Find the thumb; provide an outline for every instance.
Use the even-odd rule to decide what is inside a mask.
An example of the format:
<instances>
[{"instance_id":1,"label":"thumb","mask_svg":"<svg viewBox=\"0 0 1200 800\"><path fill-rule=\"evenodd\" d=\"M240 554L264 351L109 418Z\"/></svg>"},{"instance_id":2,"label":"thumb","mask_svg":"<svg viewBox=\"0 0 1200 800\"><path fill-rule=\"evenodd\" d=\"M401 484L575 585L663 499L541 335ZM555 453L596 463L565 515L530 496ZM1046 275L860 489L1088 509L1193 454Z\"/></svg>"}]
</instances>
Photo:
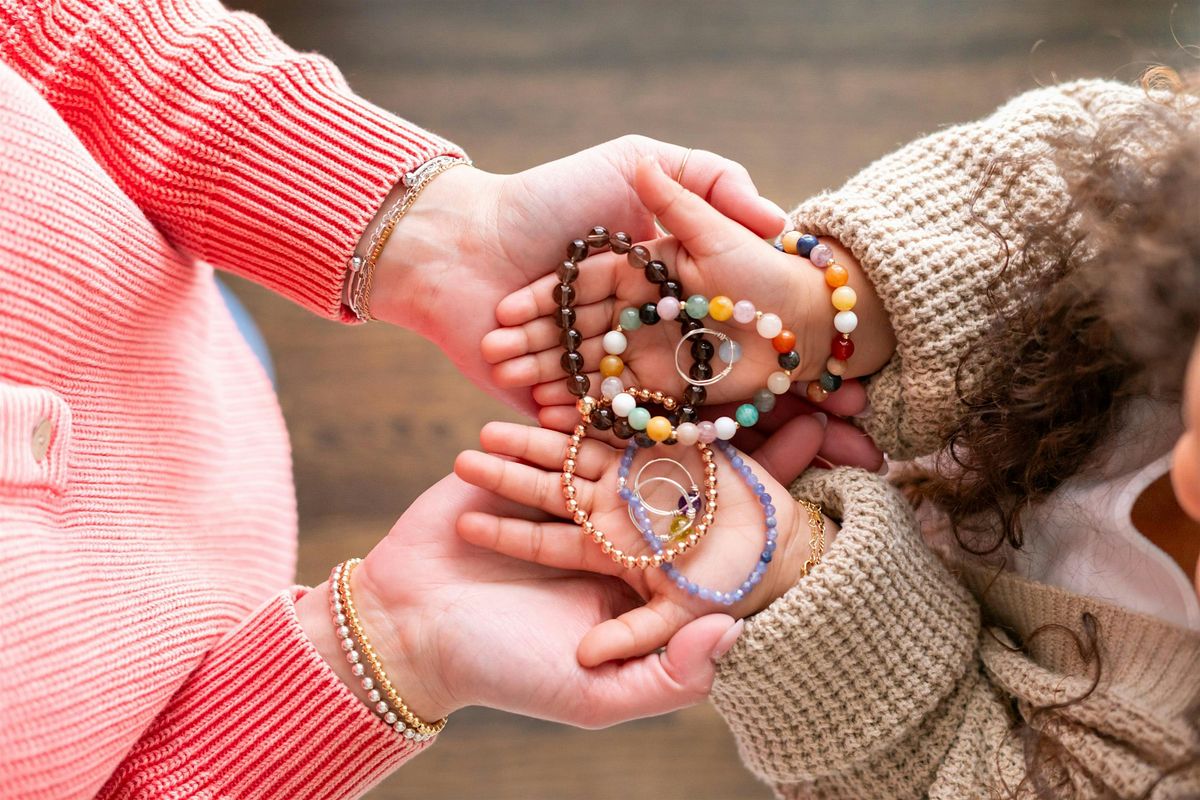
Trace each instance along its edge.
<instances>
[{"instance_id":1,"label":"thumb","mask_svg":"<svg viewBox=\"0 0 1200 800\"><path fill-rule=\"evenodd\" d=\"M682 628L670 641L661 657L663 669L677 684L697 688L706 693L710 687L715 674L715 662L731 648L744 628L744 620L735 620L726 614L711 614L695 620Z\"/></svg>"},{"instance_id":2,"label":"thumb","mask_svg":"<svg viewBox=\"0 0 1200 800\"><path fill-rule=\"evenodd\" d=\"M748 229L724 216L700 197L668 177L654 160L644 159L638 165L634 186L640 200L647 210L657 218L692 256L699 258L716 255L741 244L743 240L758 242L758 237Z\"/></svg>"}]
</instances>

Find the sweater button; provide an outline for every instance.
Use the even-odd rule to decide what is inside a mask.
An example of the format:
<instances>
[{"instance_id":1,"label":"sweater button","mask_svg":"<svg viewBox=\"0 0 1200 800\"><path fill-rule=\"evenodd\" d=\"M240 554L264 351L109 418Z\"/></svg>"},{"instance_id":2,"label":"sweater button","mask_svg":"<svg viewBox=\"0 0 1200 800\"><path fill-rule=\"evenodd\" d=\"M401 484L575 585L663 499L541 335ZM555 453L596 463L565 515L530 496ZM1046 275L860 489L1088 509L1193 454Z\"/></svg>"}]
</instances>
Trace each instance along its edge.
<instances>
[{"instance_id":1,"label":"sweater button","mask_svg":"<svg viewBox=\"0 0 1200 800\"><path fill-rule=\"evenodd\" d=\"M36 462L41 463L45 458L50 445L52 429L52 425L50 419L42 419L33 430L31 441L31 448L32 454Z\"/></svg>"}]
</instances>

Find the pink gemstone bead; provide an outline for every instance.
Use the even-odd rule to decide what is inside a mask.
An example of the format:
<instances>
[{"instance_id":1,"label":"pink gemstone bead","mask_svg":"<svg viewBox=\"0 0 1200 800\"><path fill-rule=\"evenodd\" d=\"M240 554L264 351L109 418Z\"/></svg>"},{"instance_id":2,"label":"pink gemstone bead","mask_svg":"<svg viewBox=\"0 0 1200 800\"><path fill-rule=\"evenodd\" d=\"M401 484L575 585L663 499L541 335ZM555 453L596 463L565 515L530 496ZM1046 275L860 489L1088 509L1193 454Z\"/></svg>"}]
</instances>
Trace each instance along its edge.
<instances>
[{"instance_id":1,"label":"pink gemstone bead","mask_svg":"<svg viewBox=\"0 0 1200 800\"><path fill-rule=\"evenodd\" d=\"M733 316L736 322L744 324L754 321L756 316L756 309L753 303L745 300L740 300L734 305Z\"/></svg>"},{"instance_id":2,"label":"pink gemstone bead","mask_svg":"<svg viewBox=\"0 0 1200 800\"><path fill-rule=\"evenodd\" d=\"M703 421L697 424L699 431L699 441L708 445L717 439L717 429L715 424L710 421Z\"/></svg>"},{"instance_id":3,"label":"pink gemstone bead","mask_svg":"<svg viewBox=\"0 0 1200 800\"><path fill-rule=\"evenodd\" d=\"M822 268L826 267L832 262L833 254L831 248L824 244L817 244L811 251L809 255L809 259L814 266Z\"/></svg>"},{"instance_id":4,"label":"pink gemstone bead","mask_svg":"<svg viewBox=\"0 0 1200 800\"><path fill-rule=\"evenodd\" d=\"M676 298L668 296L660 299L656 306L659 317L664 320L675 320L679 315L681 308L681 302Z\"/></svg>"}]
</instances>

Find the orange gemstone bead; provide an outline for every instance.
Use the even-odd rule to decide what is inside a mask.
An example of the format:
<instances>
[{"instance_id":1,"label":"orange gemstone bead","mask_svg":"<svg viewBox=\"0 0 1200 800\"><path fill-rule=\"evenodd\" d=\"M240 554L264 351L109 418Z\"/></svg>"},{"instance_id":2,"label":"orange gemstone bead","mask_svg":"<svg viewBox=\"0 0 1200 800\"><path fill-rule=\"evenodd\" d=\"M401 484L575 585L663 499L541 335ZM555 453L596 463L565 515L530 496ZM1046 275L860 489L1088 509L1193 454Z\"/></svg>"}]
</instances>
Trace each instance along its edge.
<instances>
[{"instance_id":1,"label":"orange gemstone bead","mask_svg":"<svg viewBox=\"0 0 1200 800\"><path fill-rule=\"evenodd\" d=\"M645 432L650 439L657 442L661 442L665 441L670 437L672 430L671 423L666 417L660 416L656 416L651 418L646 427Z\"/></svg>"},{"instance_id":2,"label":"orange gemstone bead","mask_svg":"<svg viewBox=\"0 0 1200 800\"><path fill-rule=\"evenodd\" d=\"M818 403L824 402L828 397L828 392L816 381L811 381L806 388L806 396L811 402Z\"/></svg>"},{"instance_id":3,"label":"orange gemstone bead","mask_svg":"<svg viewBox=\"0 0 1200 800\"><path fill-rule=\"evenodd\" d=\"M729 320L733 314L734 303L728 296L719 295L714 297L709 301L708 314L714 321L723 322Z\"/></svg>"},{"instance_id":4,"label":"orange gemstone bead","mask_svg":"<svg viewBox=\"0 0 1200 800\"><path fill-rule=\"evenodd\" d=\"M851 311L855 306L857 299L855 291L851 287L843 286L834 290L831 296L831 301L834 307L841 311Z\"/></svg>"},{"instance_id":5,"label":"orange gemstone bead","mask_svg":"<svg viewBox=\"0 0 1200 800\"><path fill-rule=\"evenodd\" d=\"M773 348L780 353L788 353L794 349L796 341L795 333L786 329L772 339Z\"/></svg>"},{"instance_id":6,"label":"orange gemstone bead","mask_svg":"<svg viewBox=\"0 0 1200 800\"><path fill-rule=\"evenodd\" d=\"M789 254L798 255L798 244L802 234L798 231L789 231L781 236L781 242L784 252Z\"/></svg>"},{"instance_id":7,"label":"orange gemstone bead","mask_svg":"<svg viewBox=\"0 0 1200 800\"><path fill-rule=\"evenodd\" d=\"M623 361L619 356L613 355L607 355L600 360L600 372L605 377L612 377L621 375L624 370L624 365Z\"/></svg>"},{"instance_id":8,"label":"orange gemstone bead","mask_svg":"<svg viewBox=\"0 0 1200 800\"><path fill-rule=\"evenodd\" d=\"M824 275L827 285L835 289L847 284L849 277L848 272L845 267L835 263L826 268Z\"/></svg>"}]
</instances>

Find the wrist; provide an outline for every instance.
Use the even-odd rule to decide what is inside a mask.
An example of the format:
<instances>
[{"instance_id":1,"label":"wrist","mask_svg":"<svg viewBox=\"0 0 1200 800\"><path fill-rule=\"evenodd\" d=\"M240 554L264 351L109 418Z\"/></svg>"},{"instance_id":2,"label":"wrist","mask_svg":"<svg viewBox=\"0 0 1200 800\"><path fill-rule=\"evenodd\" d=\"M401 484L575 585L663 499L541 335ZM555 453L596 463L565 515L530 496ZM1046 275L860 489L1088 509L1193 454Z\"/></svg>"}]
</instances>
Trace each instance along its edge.
<instances>
[{"instance_id":1,"label":"wrist","mask_svg":"<svg viewBox=\"0 0 1200 800\"><path fill-rule=\"evenodd\" d=\"M437 295L454 286L453 276L460 273L456 266L483 257L493 238L495 198L502 178L465 164L447 170L430 181L408 211L399 221L377 259L371 301L372 313L379 319L422 333L430 330L438 312Z\"/></svg>"},{"instance_id":2,"label":"wrist","mask_svg":"<svg viewBox=\"0 0 1200 800\"><path fill-rule=\"evenodd\" d=\"M813 553L811 545L812 533L808 514L801 504L797 503L798 511L795 515L795 520L786 537L782 537L780 552L782 557L776 559L779 568L769 571L774 573L763 607L769 605L795 587L805 576L805 567ZM822 515L823 526L824 547L822 559L840 530L840 526L827 516Z\"/></svg>"},{"instance_id":3,"label":"wrist","mask_svg":"<svg viewBox=\"0 0 1200 800\"><path fill-rule=\"evenodd\" d=\"M369 579L364 581L360 569L353 574L351 591L363 629L379 656L389 678L413 713L427 722L433 722L446 716L459 706L442 699L444 692L427 688L433 683L420 668L424 652L418 645L408 646L412 638L402 634L394 622L394 615L383 608ZM296 602L296 611L299 623L318 652L337 676L357 698L363 700L362 679L354 675L336 634L329 608L329 581L309 591ZM418 654L416 659L410 659L409 653Z\"/></svg>"}]
</instances>

